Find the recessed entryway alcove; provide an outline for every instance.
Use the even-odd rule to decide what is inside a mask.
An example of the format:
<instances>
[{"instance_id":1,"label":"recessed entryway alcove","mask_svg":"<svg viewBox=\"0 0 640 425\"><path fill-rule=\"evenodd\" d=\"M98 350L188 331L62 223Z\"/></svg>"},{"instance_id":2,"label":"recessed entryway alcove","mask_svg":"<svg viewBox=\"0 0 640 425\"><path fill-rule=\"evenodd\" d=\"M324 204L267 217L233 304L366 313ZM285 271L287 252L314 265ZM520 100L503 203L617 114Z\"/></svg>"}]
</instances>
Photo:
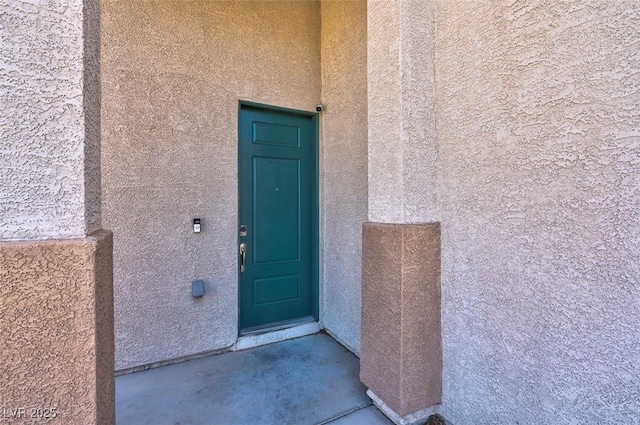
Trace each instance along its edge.
<instances>
[{"instance_id":1,"label":"recessed entryway alcove","mask_svg":"<svg viewBox=\"0 0 640 425\"><path fill-rule=\"evenodd\" d=\"M103 0L101 62L102 94L102 182L103 226L114 231L114 268L116 369L126 371L232 349L239 335L239 280L238 139L239 100L299 111L316 117L318 167L315 173L317 217L313 219L317 263L312 278L317 279L312 318L349 349L360 354L361 227L367 218L366 1L283 1L191 2L159 1L132 2ZM191 296L191 281L204 281L204 295L198 299ZM201 232L193 233L192 219L201 218ZM318 103L325 107L319 115L315 108Z\"/></svg>"}]
</instances>

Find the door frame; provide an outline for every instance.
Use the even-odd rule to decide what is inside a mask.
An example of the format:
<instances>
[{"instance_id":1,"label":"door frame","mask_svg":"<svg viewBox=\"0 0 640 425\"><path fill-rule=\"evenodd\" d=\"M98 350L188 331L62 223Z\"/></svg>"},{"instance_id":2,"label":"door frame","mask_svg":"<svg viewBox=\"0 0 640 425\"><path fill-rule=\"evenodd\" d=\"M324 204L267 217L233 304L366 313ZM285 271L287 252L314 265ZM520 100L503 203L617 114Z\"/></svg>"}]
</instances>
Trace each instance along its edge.
<instances>
[{"instance_id":1,"label":"door frame","mask_svg":"<svg viewBox=\"0 0 640 425\"><path fill-rule=\"evenodd\" d=\"M312 267L311 271L312 277L311 287L312 297L312 315L315 321L319 322L319 306L320 302L319 285L320 270L319 266L320 258L320 192L319 188L320 180L319 164L320 160L320 136L319 114L315 112L300 110L243 100L239 100L238 107L236 140L237 144L237 167L236 172L237 208L236 232L237 240L235 248L236 254L236 261L239 261L238 248L241 242L239 234L240 218L240 192L239 188L240 158L240 144L241 124L240 115L243 107L248 107L270 111L282 112L293 115L305 116L311 118L314 132L312 151L314 156L313 164L312 211L312 256L311 261ZM241 276L236 262L238 296L237 303L237 335L241 336L240 318L241 310Z\"/></svg>"}]
</instances>

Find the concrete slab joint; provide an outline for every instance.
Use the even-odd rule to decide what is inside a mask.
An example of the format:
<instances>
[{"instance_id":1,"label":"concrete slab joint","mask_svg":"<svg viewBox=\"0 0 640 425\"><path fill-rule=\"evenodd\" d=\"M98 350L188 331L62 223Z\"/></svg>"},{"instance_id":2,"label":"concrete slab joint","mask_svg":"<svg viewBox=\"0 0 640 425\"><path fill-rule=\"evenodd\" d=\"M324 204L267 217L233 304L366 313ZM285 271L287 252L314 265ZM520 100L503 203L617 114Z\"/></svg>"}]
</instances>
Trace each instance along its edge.
<instances>
[{"instance_id":1,"label":"concrete slab joint","mask_svg":"<svg viewBox=\"0 0 640 425\"><path fill-rule=\"evenodd\" d=\"M440 404L442 396L442 365L440 299L440 223L418 224L392 224L364 223L363 232L362 342L361 380L394 414L386 414L394 421L394 417L403 424L425 419L434 412L429 407Z\"/></svg>"}]
</instances>

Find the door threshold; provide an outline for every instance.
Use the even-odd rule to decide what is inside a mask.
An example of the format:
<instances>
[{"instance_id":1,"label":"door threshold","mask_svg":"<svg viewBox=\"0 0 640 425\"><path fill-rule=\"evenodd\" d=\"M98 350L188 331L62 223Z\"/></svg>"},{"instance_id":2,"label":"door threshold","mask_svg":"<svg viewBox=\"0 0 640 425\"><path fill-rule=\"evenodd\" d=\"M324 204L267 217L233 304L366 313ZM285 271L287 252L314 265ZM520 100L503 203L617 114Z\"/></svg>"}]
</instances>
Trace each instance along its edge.
<instances>
[{"instance_id":1,"label":"door threshold","mask_svg":"<svg viewBox=\"0 0 640 425\"><path fill-rule=\"evenodd\" d=\"M292 339L313 334L320 332L321 328L319 322L304 321L304 322L297 321L294 323L290 323L266 329L262 329L247 333L239 337L231 350L238 351Z\"/></svg>"},{"instance_id":2,"label":"door threshold","mask_svg":"<svg viewBox=\"0 0 640 425\"><path fill-rule=\"evenodd\" d=\"M254 335L271 332L279 330L296 326L305 323L313 322L316 320L311 316L307 316L300 318L287 320L270 324L246 328L240 331L240 336Z\"/></svg>"}]
</instances>

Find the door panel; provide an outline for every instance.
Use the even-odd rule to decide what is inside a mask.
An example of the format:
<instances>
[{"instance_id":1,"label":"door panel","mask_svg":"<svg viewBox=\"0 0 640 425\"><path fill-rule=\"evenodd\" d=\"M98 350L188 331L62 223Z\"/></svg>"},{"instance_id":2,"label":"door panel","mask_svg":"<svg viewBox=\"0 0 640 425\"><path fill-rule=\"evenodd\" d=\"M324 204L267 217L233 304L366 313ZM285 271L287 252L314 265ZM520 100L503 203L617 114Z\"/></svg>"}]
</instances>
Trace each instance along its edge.
<instances>
[{"instance_id":1,"label":"door panel","mask_svg":"<svg viewBox=\"0 0 640 425\"><path fill-rule=\"evenodd\" d=\"M282 146L300 147L300 128L295 126L279 125L275 124L255 122L253 125L253 143Z\"/></svg>"},{"instance_id":2,"label":"door panel","mask_svg":"<svg viewBox=\"0 0 640 425\"><path fill-rule=\"evenodd\" d=\"M299 220L300 216L300 161L292 159L254 158L253 207L254 232L253 247L256 264L277 261L292 261L299 260L300 236Z\"/></svg>"},{"instance_id":3,"label":"door panel","mask_svg":"<svg viewBox=\"0 0 640 425\"><path fill-rule=\"evenodd\" d=\"M314 315L317 310L314 280L314 269L317 239L316 226L317 205L316 152L317 131L313 116L298 114L241 104L239 130L239 226L246 226L246 237L240 233L239 242L247 247L244 262L244 271L240 270L240 330L245 332Z\"/></svg>"},{"instance_id":4,"label":"door panel","mask_svg":"<svg viewBox=\"0 0 640 425\"><path fill-rule=\"evenodd\" d=\"M300 295L300 283L299 274L294 275L272 277L261 279L254 279L254 306L278 303L291 301L299 299Z\"/></svg>"}]
</instances>

